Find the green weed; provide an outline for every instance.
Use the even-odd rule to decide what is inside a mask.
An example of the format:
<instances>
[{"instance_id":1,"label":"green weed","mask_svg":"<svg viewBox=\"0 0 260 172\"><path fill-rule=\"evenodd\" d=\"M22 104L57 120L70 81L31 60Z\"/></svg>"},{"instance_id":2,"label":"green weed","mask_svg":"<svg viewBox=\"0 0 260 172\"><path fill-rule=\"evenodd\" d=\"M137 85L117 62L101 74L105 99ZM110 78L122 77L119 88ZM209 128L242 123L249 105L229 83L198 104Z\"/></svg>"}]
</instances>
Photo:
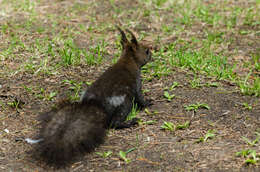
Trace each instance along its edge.
<instances>
[{"instance_id":1,"label":"green weed","mask_svg":"<svg viewBox=\"0 0 260 172\"><path fill-rule=\"evenodd\" d=\"M175 89L177 87L181 85L177 82L173 82L171 87L170 88L171 91Z\"/></svg>"},{"instance_id":2,"label":"green weed","mask_svg":"<svg viewBox=\"0 0 260 172\"><path fill-rule=\"evenodd\" d=\"M236 156L244 157L245 159L249 154L250 156L251 151L252 152L254 151L250 149L245 149L247 150L243 150L239 152L236 152Z\"/></svg>"},{"instance_id":3,"label":"green weed","mask_svg":"<svg viewBox=\"0 0 260 172\"><path fill-rule=\"evenodd\" d=\"M148 120L150 121L146 121L142 122L142 124L147 125L152 125L156 123L158 121L154 120Z\"/></svg>"},{"instance_id":4,"label":"green weed","mask_svg":"<svg viewBox=\"0 0 260 172\"><path fill-rule=\"evenodd\" d=\"M256 163L260 162L260 154L257 154L255 150L251 149L248 149L244 150L239 151L241 152L236 152L236 156L240 156L241 157L246 158L245 163L246 164L251 164L256 165ZM259 142L260 138L260 133L256 132L255 132L257 136L256 135L256 139L252 141L245 137L242 137L243 140L250 146L257 146Z\"/></svg>"},{"instance_id":5,"label":"green weed","mask_svg":"<svg viewBox=\"0 0 260 172\"><path fill-rule=\"evenodd\" d=\"M40 99L44 99L45 97L45 92L44 88L40 88L40 91L35 94L35 97Z\"/></svg>"},{"instance_id":6,"label":"green weed","mask_svg":"<svg viewBox=\"0 0 260 172\"><path fill-rule=\"evenodd\" d=\"M189 127L190 126L190 122L188 121L187 121L183 124L177 124L175 128L176 130L181 129L185 129Z\"/></svg>"},{"instance_id":7,"label":"green weed","mask_svg":"<svg viewBox=\"0 0 260 172\"><path fill-rule=\"evenodd\" d=\"M6 103L11 107L17 110L18 110L18 109L20 105L20 101L16 99L11 102Z\"/></svg>"},{"instance_id":8,"label":"green weed","mask_svg":"<svg viewBox=\"0 0 260 172\"><path fill-rule=\"evenodd\" d=\"M135 150L137 148L132 148L126 151L127 152L121 151L119 153L120 158L126 162L127 163L131 162L131 160L126 157L127 154Z\"/></svg>"},{"instance_id":9,"label":"green weed","mask_svg":"<svg viewBox=\"0 0 260 172\"><path fill-rule=\"evenodd\" d=\"M73 101L78 100L79 100L80 96L79 94L83 83L84 82L76 83L76 81L70 80L63 80L63 84L64 83L67 85L69 85L69 89L73 91L74 93L74 95L69 98Z\"/></svg>"},{"instance_id":10,"label":"green weed","mask_svg":"<svg viewBox=\"0 0 260 172\"><path fill-rule=\"evenodd\" d=\"M177 82L173 82L171 86L169 87L165 87L164 90L168 90L168 88L171 92L172 91L177 87L182 86Z\"/></svg>"},{"instance_id":11,"label":"green weed","mask_svg":"<svg viewBox=\"0 0 260 172\"><path fill-rule=\"evenodd\" d=\"M96 152L96 154L104 158L106 158L112 155L113 152L112 151L108 151L106 152L102 152L104 153L98 152Z\"/></svg>"},{"instance_id":12,"label":"green weed","mask_svg":"<svg viewBox=\"0 0 260 172\"><path fill-rule=\"evenodd\" d=\"M69 40L65 40L64 46L65 47L60 50L59 51L59 55L61 56L63 64L66 66L72 65L78 63L79 63L80 59L80 50L74 45L76 44L74 44L72 39L67 39Z\"/></svg>"},{"instance_id":13,"label":"green weed","mask_svg":"<svg viewBox=\"0 0 260 172\"><path fill-rule=\"evenodd\" d=\"M250 76L251 76L251 72L249 72L249 73L245 79L243 80L245 81L240 81L239 84L240 89L242 93L242 94L249 95L255 95L253 96L259 97L260 95L260 78L258 77L255 78L252 84L250 84L247 82Z\"/></svg>"},{"instance_id":14,"label":"green weed","mask_svg":"<svg viewBox=\"0 0 260 172\"><path fill-rule=\"evenodd\" d=\"M256 151L251 149L248 149L244 150L239 151L241 152L236 152L236 156L242 157L247 159L244 161L246 164L251 164L255 165L256 163L260 161L260 155L257 155Z\"/></svg>"},{"instance_id":15,"label":"green weed","mask_svg":"<svg viewBox=\"0 0 260 172\"><path fill-rule=\"evenodd\" d=\"M248 110L252 110L252 106L245 102L246 103L243 103L244 108Z\"/></svg>"},{"instance_id":16,"label":"green weed","mask_svg":"<svg viewBox=\"0 0 260 172\"><path fill-rule=\"evenodd\" d=\"M209 105L205 103L198 103L194 104L186 105L184 106L185 108L185 110L190 111L195 111L196 113L197 110L202 108L203 109L210 109Z\"/></svg>"},{"instance_id":17,"label":"green weed","mask_svg":"<svg viewBox=\"0 0 260 172\"><path fill-rule=\"evenodd\" d=\"M259 143L260 137L260 133L256 132L257 137L256 138L256 139L252 141L247 138L243 136L242 137L242 138L247 144L251 146L255 146Z\"/></svg>"},{"instance_id":18,"label":"green weed","mask_svg":"<svg viewBox=\"0 0 260 172\"><path fill-rule=\"evenodd\" d=\"M254 9L256 8L253 7L249 7L251 8L247 8L245 14L246 12L246 15L244 19L244 24L247 25L252 26L259 25L260 23L257 19L256 21L256 16L258 16Z\"/></svg>"},{"instance_id":19,"label":"green weed","mask_svg":"<svg viewBox=\"0 0 260 172\"><path fill-rule=\"evenodd\" d=\"M48 94L46 98L47 98L48 101L52 101L53 99L57 94L56 92L50 92L50 94Z\"/></svg>"},{"instance_id":20,"label":"green weed","mask_svg":"<svg viewBox=\"0 0 260 172\"><path fill-rule=\"evenodd\" d=\"M198 88L203 86L201 83L199 78L195 77L194 78L194 79L190 81L191 88Z\"/></svg>"},{"instance_id":21,"label":"green weed","mask_svg":"<svg viewBox=\"0 0 260 172\"><path fill-rule=\"evenodd\" d=\"M106 46L107 48L107 42L106 44L104 40L103 41L95 46L90 47L88 51L83 51L84 57L85 55L85 60L88 65L93 65L100 64L103 60L103 55L107 53Z\"/></svg>"},{"instance_id":22,"label":"green weed","mask_svg":"<svg viewBox=\"0 0 260 172\"><path fill-rule=\"evenodd\" d=\"M164 91L164 96L167 100L168 101L170 102L175 96L174 94L170 94L168 91Z\"/></svg>"},{"instance_id":23,"label":"green weed","mask_svg":"<svg viewBox=\"0 0 260 172\"><path fill-rule=\"evenodd\" d=\"M166 2L168 1L166 0L152 0L153 3L155 3L155 5L160 7L161 6Z\"/></svg>"},{"instance_id":24,"label":"green weed","mask_svg":"<svg viewBox=\"0 0 260 172\"><path fill-rule=\"evenodd\" d=\"M208 82L204 85L207 87L218 87L219 85L219 83L217 82Z\"/></svg>"},{"instance_id":25,"label":"green weed","mask_svg":"<svg viewBox=\"0 0 260 172\"><path fill-rule=\"evenodd\" d=\"M165 130L174 131L175 127L173 123L164 121L164 124L160 127Z\"/></svg>"},{"instance_id":26,"label":"green weed","mask_svg":"<svg viewBox=\"0 0 260 172\"><path fill-rule=\"evenodd\" d=\"M196 143L205 142L209 139L211 139L215 137L215 131L213 130L208 130L206 134L202 137L199 138L196 142Z\"/></svg>"},{"instance_id":27,"label":"green weed","mask_svg":"<svg viewBox=\"0 0 260 172\"><path fill-rule=\"evenodd\" d=\"M149 115L153 116L158 114L160 112L156 111L157 110L150 112L152 111L150 111L146 108L145 107L144 112L148 115Z\"/></svg>"},{"instance_id":28,"label":"green weed","mask_svg":"<svg viewBox=\"0 0 260 172\"><path fill-rule=\"evenodd\" d=\"M178 124L174 125L173 123L169 122L164 122L164 123L161 127L161 129L172 131L185 129L189 127L190 126L190 122L188 121L186 121L186 122L182 124Z\"/></svg>"},{"instance_id":29,"label":"green weed","mask_svg":"<svg viewBox=\"0 0 260 172\"><path fill-rule=\"evenodd\" d=\"M133 105L131 111L128 115L126 119L126 121L130 120L134 118L136 118L136 117L139 112L136 102L135 104L133 99Z\"/></svg>"},{"instance_id":30,"label":"green weed","mask_svg":"<svg viewBox=\"0 0 260 172\"><path fill-rule=\"evenodd\" d=\"M33 93L33 89L32 88L25 85L23 86L25 90L29 93Z\"/></svg>"},{"instance_id":31,"label":"green weed","mask_svg":"<svg viewBox=\"0 0 260 172\"><path fill-rule=\"evenodd\" d=\"M13 6L15 10L20 11L29 12L29 14L34 13L35 11L35 7L37 2L36 1L26 0L14 0L14 3L11 3Z\"/></svg>"},{"instance_id":32,"label":"green weed","mask_svg":"<svg viewBox=\"0 0 260 172\"><path fill-rule=\"evenodd\" d=\"M251 164L255 165L256 163L260 161L260 155L258 155L257 156L256 151L252 150L250 153L250 157L247 159L245 161L246 164Z\"/></svg>"}]
</instances>

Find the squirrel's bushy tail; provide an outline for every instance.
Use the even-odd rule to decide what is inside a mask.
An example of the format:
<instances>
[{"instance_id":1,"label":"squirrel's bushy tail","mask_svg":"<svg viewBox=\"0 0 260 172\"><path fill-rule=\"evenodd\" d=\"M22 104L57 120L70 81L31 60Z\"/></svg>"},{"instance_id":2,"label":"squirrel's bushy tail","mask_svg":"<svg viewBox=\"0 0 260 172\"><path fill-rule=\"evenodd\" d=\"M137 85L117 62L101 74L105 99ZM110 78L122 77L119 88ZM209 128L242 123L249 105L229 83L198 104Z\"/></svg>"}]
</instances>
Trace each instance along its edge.
<instances>
[{"instance_id":1,"label":"squirrel's bushy tail","mask_svg":"<svg viewBox=\"0 0 260 172\"><path fill-rule=\"evenodd\" d=\"M80 103L69 103L61 105L56 109L42 115L43 116L41 124L40 134L39 136L42 140L36 147L37 155L47 163L57 167L64 166L71 161L75 159L79 155L83 155L87 152L91 152L94 148L103 143L106 132L106 115L102 109L95 103L85 103L84 104Z\"/></svg>"}]
</instances>

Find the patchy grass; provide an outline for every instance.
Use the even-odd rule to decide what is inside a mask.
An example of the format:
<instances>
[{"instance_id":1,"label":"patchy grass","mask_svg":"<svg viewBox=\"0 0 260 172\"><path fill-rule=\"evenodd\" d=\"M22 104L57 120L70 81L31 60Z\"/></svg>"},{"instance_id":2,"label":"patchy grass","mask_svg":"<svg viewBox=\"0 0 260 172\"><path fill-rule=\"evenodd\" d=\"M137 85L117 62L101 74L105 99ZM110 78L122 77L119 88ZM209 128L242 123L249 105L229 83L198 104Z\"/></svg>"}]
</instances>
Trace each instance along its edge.
<instances>
[{"instance_id":1,"label":"patchy grass","mask_svg":"<svg viewBox=\"0 0 260 172\"><path fill-rule=\"evenodd\" d=\"M30 158L31 146L21 142L21 138L34 137L38 127L36 117L40 112L48 110L64 97L68 97L74 101L78 100L82 92L90 84L109 66L117 61L121 51L119 35L114 26L118 24L133 31L141 41L153 48L153 61L142 68L144 94L153 100L153 106L139 112L133 107L132 117L142 118L139 126L123 130L111 130L104 144L93 153L89 154L82 160L68 167L69 171L189 171L203 170L220 171L226 170L257 171L259 167L259 136L253 133L260 133L259 122L260 106L259 102L260 90L260 14L260 0L205 1L197 0L178 1L168 0L137 0L133 1L121 0L100 1L38 0L1 0L0 5L0 120L0 153L1 157L0 168L6 171L51 171L51 168L39 163ZM162 127L175 132L167 132L160 130Z\"/></svg>"}]
</instances>

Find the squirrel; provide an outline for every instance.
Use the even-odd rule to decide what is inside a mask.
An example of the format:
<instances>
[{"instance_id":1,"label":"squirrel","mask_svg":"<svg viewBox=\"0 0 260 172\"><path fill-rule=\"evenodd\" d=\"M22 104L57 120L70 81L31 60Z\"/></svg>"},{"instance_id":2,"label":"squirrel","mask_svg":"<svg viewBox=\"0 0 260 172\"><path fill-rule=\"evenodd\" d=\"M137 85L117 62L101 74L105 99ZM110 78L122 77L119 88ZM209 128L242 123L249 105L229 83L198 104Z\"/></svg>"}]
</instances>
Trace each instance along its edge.
<instances>
[{"instance_id":1,"label":"squirrel","mask_svg":"<svg viewBox=\"0 0 260 172\"><path fill-rule=\"evenodd\" d=\"M68 101L64 101L55 108L41 115L41 126L39 134L40 141L37 144L35 150L40 158L49 164L58 167L63 167L70 163L80 155L93 151L95 147L96 147L103 143L105 138L107 129L112 128L118 129L131 127L137 123L138 119L136 118L126 121L126 119L131 110L134 102L140 109L151 104L150 101L144 99L142 92L141 73L141 67L151 60L151 53L149 48L139 43L133 33L127 29L126 30L132 37L130 41L127 38L125 33L120 27L116 26L121 35L122 52L118 61L104 72L92 85L90 85L82 96L80 101L72 103Z\"/></svg>"}]
</instances>

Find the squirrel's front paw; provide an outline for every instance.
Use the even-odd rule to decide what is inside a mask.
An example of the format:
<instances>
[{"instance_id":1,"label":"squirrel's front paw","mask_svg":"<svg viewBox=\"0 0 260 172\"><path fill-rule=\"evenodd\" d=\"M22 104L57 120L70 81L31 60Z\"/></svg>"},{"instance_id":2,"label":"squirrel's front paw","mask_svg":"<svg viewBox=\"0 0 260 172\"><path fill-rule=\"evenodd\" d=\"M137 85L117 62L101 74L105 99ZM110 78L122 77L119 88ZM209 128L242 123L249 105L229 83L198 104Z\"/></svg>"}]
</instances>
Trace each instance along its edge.
<instances>
[{"instance_id":1,"label":"squirrel's front paw","mask_svg":"<svg viewBox=\"0 0 260 172\"><path fill-rule=\"evenodd\" d=\"M134 118L129 121L130 125L135 125L139 123L137 122L141 119L137 118Z\"/></svg>"}]
</instances>

